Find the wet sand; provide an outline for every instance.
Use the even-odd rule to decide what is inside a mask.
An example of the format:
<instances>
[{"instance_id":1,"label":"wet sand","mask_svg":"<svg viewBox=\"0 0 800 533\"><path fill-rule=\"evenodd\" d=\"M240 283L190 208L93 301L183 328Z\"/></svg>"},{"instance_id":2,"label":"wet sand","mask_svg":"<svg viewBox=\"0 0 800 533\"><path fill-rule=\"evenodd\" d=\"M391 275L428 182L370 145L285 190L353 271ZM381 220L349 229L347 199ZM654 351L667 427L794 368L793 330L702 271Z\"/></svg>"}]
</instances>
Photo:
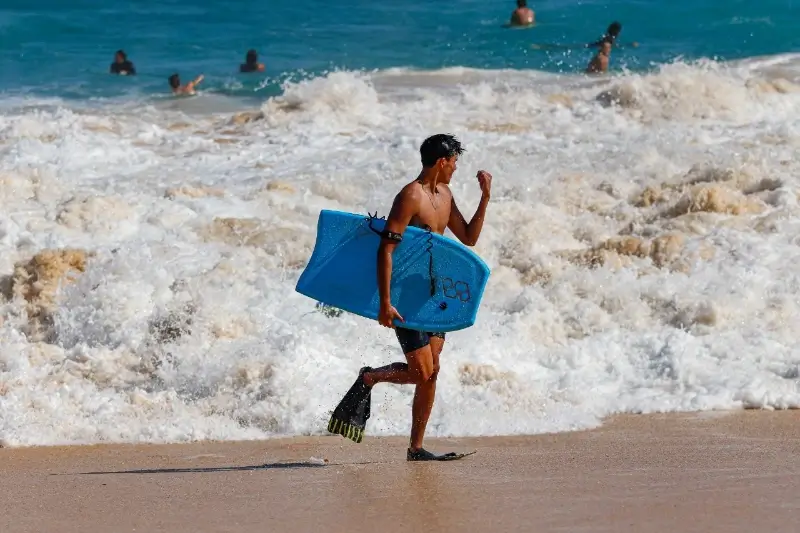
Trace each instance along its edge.
<instances>
[{"instance_id":1,"label":"wet sand","mask_svg":"<svg viewBox=\"0 0 800 533\"><path fill-rule=\"evenodd\" d=\"M358 446L340 437L299 438L252 442L208 442L179 445L111 445L1 449L0 532L34 532L310 532L620 532L797 532L800 504L800 412L750 412L628 416L612 418L597 430L521 437L429 439L426 447L438 451L478 449L478 453L457 462L406 463L404 438L369 438ZM315 465L311 458L327 459L327 464Z\"/></svg>"}]
</instances>

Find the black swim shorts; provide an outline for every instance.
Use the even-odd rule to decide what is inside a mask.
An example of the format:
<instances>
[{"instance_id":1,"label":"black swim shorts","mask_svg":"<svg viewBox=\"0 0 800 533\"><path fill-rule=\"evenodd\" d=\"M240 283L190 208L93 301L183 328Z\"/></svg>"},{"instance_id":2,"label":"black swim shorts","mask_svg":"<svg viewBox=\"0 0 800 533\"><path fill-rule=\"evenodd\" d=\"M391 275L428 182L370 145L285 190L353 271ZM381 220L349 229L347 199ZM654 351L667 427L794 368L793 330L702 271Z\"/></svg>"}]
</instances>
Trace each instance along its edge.
<instances>
[{"instance_id":1,"label":"black swim shorts","mask_svg":"<svg viewBox=\"0 0 800 533\"><path fill-rule=\"evenodd\" d=\"M417 350L425 346L429 345L430 337L438 337L445 340L445 333L439 332L426 332L396 327L395 332L404 354Z\"/></svg>"}]
</instances>

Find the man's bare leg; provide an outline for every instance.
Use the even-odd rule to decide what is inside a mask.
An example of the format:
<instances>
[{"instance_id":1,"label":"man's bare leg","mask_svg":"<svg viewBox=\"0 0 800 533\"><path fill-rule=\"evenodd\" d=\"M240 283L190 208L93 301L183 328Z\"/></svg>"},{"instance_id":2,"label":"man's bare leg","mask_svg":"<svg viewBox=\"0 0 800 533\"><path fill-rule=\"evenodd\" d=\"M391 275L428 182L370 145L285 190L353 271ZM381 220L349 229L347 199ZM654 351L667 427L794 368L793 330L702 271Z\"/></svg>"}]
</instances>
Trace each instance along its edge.
<instances>
[{"instance_id":1,"label":"man's bare leg","mask_svg":"<svg viewBox=\"0 0 800 533\"><path fill-rule=\"evenodd\" d=\"M378 383L411 384L417 382L417 374L411 371L408 363L403 363L397 362L386 366L377 368L363 374L363 379L365 384L370 387Z\"/></svg>"},{"instance_id":2,"label":"man's bare leg","mask_svg":"<svg viewBox=\"0 0 800 533\"><path fill-rule=\"evenodd\" d=\"M377 383L416 384L415 392L412 406L412 426L410 442L410 449L416 450L422 447L425 429L434 403L437 376L439 371L439 358L445 340L431 335L429 344L406 354L407 363L395 363L364 373L363 379L365 384L370 387Z\"/></svg>"},{"instance_id":3,"label":"man's bare leg","mask_svg":"<svg viewBox=\"0 0 800 533\"><path fill-rule=\"evenodd\" d=\"M430 336L430 345L421 349L429 352L432 365L430 374L427 375L427 379L419 381L416 386L412 407L412 426L410 438L410 448L415 451L421 449L427 424L434 403L437 379L439 371L439 357L443 347L444 340L438 337ZM411 354L408 354L409 366L411 366Z\"/></svg>"}]
</instances>

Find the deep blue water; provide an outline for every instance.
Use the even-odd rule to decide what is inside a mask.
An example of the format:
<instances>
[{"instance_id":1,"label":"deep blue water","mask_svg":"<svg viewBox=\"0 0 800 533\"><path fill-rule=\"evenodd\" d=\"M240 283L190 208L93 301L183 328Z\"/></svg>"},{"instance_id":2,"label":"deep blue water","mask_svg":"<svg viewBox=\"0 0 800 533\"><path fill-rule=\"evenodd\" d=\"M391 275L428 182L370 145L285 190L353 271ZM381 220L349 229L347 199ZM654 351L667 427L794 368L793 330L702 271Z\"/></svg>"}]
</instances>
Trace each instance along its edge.
<instances>
[{"instance_id":1,"label":"deep blue water","mask_svg":"<svg viewBox=\"0 0 800 533\"><path fill-rule=\"evenodd\" d=\"M790 52L800 49L800 34L797 30L798 5L791 0L627 0L550 0L530 2L539 23L533 29L511 30L503 27L514 6L514 1L458 0L410 0L386 2L359 0L255 1L233 0L42 0L38 2L5 1L0 9L0 92L7 95L20 93L81 99L126 94L166 94L166 77L177 71L186 80L202 72L206 77L203 89L232 94L265 96L279 91L279 83L288 78L318 74L331 69L378 69L390 67L435 68L461 66L489 69L506 68L571 72L582 70L592 52L578 48L532 50L532 43L578 45L598 38L613 19L624 24L620 42L639 41L640 47L618 50L612 55L612 69L644 70L668 61L704 57L730 59ZM124 48L140 73L133 79L106 74L116 49ZM257 48L268 72L243 76L236 71L248 48Z\"/></svg>"}]
</instances>

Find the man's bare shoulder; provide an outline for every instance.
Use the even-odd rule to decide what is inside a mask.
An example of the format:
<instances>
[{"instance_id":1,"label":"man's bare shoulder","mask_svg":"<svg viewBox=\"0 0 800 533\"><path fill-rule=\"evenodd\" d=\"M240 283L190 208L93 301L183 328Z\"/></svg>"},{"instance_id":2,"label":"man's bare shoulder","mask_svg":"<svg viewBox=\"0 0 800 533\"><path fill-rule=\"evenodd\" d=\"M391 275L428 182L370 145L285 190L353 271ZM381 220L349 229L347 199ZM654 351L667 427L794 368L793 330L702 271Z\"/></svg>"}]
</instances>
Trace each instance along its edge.
<instances>
[{"instance_id":1,"label":"man's bare shoulder","mask_svg":"<svg viewBox=\"0 0 800 533\"><path fill-rule=\"evenodd\" d=\"M407 184L400 190L396 196L396 201L404 203L411 202L420 202L422 190L419 182L414 181Z\"/></svg>"},{"instance_id":2,"label":"man's bare shoulder","mask_svg":"<svg viewBox=\"0 0 800 533\"><path fill-rule=\"evenodd\" d=\"M443 196L445 200L453 199L453 195L452 191L449 186L450 185L444 184L438 184L437 189L438 193Z\"/></svg>"},{"instance_id":3,"label":"man's bare shoulder","mask_svg":"<svg viewBox=\"0 0 800 533\"><path fill-rule=\"evenodd\" d=\"M395 196L392 203L392 207L389 216L389 220L400 216L401 218L415 216L419 210L421 203L421 189L417 183L413 182L404 186Z\"/></svg>"}]
</instances>

